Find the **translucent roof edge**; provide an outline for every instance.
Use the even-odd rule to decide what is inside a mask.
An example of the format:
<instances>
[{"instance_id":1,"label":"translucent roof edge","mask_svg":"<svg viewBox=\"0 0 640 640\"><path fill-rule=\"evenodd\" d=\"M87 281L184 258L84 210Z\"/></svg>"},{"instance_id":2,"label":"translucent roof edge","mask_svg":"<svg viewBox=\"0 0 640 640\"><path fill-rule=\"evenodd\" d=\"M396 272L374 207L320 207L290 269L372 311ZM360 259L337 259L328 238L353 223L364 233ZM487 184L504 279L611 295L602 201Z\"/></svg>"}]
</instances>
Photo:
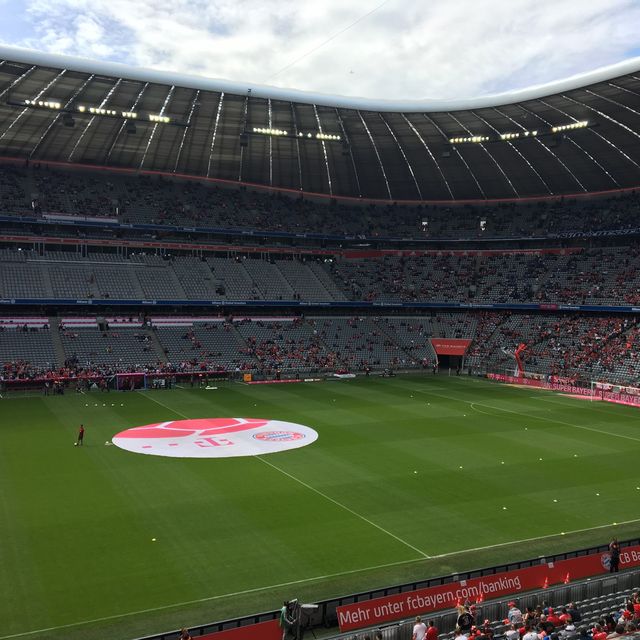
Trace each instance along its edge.
<instances>
[{"instance_id":1,"label":"translucent roof edge","mask_svg":"<svg viewBox=\"0 0 640 640\"><path fill-rule=\"evenodd\" d=\"M252 97L267 98L283 101L380 112L431 112L458 111L501 106L545 97L576 89L632 73L640 72L640 56L553 82L501 93L468 98L445 100L424 99L402 100L373 99L327 94L248 83L135 67L119 63L92 60L85 58L50 53L0 44L0 59L45 67L70 70L132 80L233 94L246 95L250 88Z\"/></svg>"}]
</instances>

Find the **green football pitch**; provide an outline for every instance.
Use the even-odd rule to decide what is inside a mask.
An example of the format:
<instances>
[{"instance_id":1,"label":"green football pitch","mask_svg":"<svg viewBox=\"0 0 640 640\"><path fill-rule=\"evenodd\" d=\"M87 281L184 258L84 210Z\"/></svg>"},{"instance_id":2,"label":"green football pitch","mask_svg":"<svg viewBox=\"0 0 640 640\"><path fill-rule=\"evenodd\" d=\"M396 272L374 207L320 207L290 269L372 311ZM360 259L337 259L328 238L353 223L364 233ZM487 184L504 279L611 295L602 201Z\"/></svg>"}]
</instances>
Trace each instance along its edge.
<instances>
[{"instance_id":1,"label":"green football pitch","mask_svg":"<svg viewBox=\"0 0 640 640\"><path fill-rule=\"evenodd\" d=\"M312 601L377 587L607 542L611 536L634 537L640 521L638 463L640 448L640 414L637 409L574 399L563 395L499 385L482 380L440 376L409 376L303 384L251 386L225 382L215 390L196 389L1 399L0 408L0 639L21 638L80 640L125 639L277 608L289 597ZM119 431L131 427L171 420L228 416L278 419L311 426L320 436L311 446L270 455L221 459L177 459L134 454L104 443ZM73 447L80 421L86 424L85 447Z\"/></svg>"}]
</instances>

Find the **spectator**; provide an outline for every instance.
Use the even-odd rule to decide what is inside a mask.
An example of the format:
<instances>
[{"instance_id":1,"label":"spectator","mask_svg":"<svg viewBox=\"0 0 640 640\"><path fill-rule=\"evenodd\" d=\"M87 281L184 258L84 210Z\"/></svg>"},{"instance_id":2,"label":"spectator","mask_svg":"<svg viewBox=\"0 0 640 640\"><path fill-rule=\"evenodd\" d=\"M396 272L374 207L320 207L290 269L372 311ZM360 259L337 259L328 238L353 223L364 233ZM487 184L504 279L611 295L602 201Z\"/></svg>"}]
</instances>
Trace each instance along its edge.
<instances>
[{"instance_id":1,"label":"spectator","mask_svg":"<svg viewBox=\"0 0 640 640\"><path fill-rule=\"evenodd\" d=\"M576 633L576 628L574 624L570 623L569 622L560 632L560 637L564 639L565 638L573 637Z\"/></svg>"},{"instance_id":2,"label":"spectator","mask_svg":"<svg viewBox=\"0 0 640 640\"><path fill-rule=\"evenodd\" d=\"M570 602L567 608L567 614L571 617L571 621L575 624L581 622L582 618L578 608L575 604L576 603Z\"/></svg>"},{"instance_id":3,"label":"spectator","mask_svg":"<svg viewBox=\"0 0 640 640\"><path fill-rule=\"evenodd\" d=\"M427 629L426 625L422 621L420 616L415 618L415 623L413 629L412 640L424 640L426 635Z\"/></svg>"},{"instance_id":4,"label":"spectator","mask_svg":"<svg viewBox=\"0 0 640 640\"><path fill-rule=\"evenodd\" d=\"M600 623L595 623L592 633L592 640L606 640L607 636L607 633L603 627Z\"/></svg>"},{"instance_id":5,"label":"spectator","mask_svg":"<svg viewBox=\"0 0 640 640\"><path fill-rule=\"evenodd\" d=\"M512 623L509 627L504 633L506 640L519 640L520 634L518 630L517 625Z\"/></svg>"},{"instance_id":6,"label":"spectator","mask_svg":"<svg viewBox=\"0 0 640 640\"><path fill-rule=\"evenodd\" d=\"M523 616L521 610L517 606L515 602L512 601L508 603L509 611L508 609L507 618L511 624L520 625L523 621Z\"/></svg>"},{"instance_id":7,"label":"spectator","mask_svg":"<svg viewBox=\"0 0 640 640\"><path fill-rule=\"evenodd\" d=\"M572 622L572 618L568 611L567 607L563 607L562 606L560 615L558 616L560 621L562 625L566 625L571 622Z\"/></svg>"},{"instance_id":8,"label":"spectator","mask_svg":"<svg viewBox=\"0 0 640 640\"><path fill-rule=\"evenodd\" d=\"M614 631L610 633L606 636L608 640L624 636L625 634L625 625L623 624L617 624L615 627Z\"/></svg>"},{"instance_id":9,"label":"spectator","mask_svg":"<svg viewBox=\"0 0 640 640\"><path fill-rule=\"evenodd\" d=\"M564 624L560 617L557 615L552 607L548 607L547 612L546 621L555 627L560 627Z\"/></svg>"},{"instance_id":10,"label":"spectator","mask_svg":"<svg viewBox=\"0 0 640 640\"><path fill-rule=\"evenodd\" d=\"M466 607L462 605L458 605L456 608L458 613L456 624L456 628L460 629L467 636L471 630L471 629L474 624L474 619L472 615Z\"/></svg>"},{"instance_id":11,"label":"spectator","mask_svg":"<svg viewBox=\"0 0 640 640\"><path fill-rule=\"evenodd\" d=\"M609 569L611 573L616 573L619 571L620 555L620 546L618 540L614 537L611 541L609 545L610 559L610 567Z\"/></svg>"}]
</instances>

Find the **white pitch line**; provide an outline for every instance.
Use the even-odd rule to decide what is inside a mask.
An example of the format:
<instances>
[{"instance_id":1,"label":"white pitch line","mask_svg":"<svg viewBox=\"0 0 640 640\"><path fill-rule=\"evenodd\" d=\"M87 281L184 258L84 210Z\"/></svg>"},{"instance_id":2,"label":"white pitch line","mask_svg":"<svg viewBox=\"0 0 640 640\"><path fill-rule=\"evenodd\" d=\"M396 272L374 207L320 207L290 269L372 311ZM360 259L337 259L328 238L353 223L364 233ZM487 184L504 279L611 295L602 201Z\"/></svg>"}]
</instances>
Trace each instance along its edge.
<instances>
[{"instance_id":1,"label":"white pitch line","mask_svg":"<svg viewBox=\"0 0 640 640\"><path fill-rule=\"evenodd\" d=\"M234 592L152 608L63 625L0 636L0 640L8 640L65 629L155 612L232 597L265 591L272 589L323 580L396 566L422 562L426 556L421 551L416 549L423 557L390 563L308 578ZM486 546L450 552L433 556L428 559L438 559L471 552L506 546L560 536L563 534L550 534L531 538L505 542ZM565 535L606 528L613 525L599 525L593 527L566 532ZM189 420L189 417L181 413L150 396L143 395L147 398ZM312 487L265 461L259 458L263 462L303 484L315 492L322 494ZM631 524L640 522L640 519L621 521L617 525ZM327 496L323 496L331 501L336 502ZM375 523L369 523L379 528ZM416 391L429 393L421 390ZM347 507L341 506L350 511ZM449 396L444 396L452 400Z\"/></svg>"},{"instance_id":2,"label":"white pitch line","mask_svg":"<svg viewBox=\"0 0 640 640\"><path fill-rule=\"evenodd\" d=\"M428 554L396 535L345 505L305 482L266 460L260 456L255 456L255 458L312 491L355 516L406 546L417 552L426 559L432 558Z\"/></svg>"},{"instance_id":3,"label":"white pitch line","mask_svg":"<svg viewBox=\"0 0 640 640\"><path fill-rule=\"evenodd\" d=\"M258 455L253 457L300 484L309 490L314 492L320 496L372 526L416 552L426 559L430 558L430 556L418 548L357 512L300 479L294 476ZM144 397L152 400L184 418L189 419L189 417L162 403L151 396L144 395Z\"/></svg>"},{"instance_id":4,"label":"white pitch line","mask_svg":"<svg viewBox=\"0 0 640 640\"><path fill-rule=\"evenodd\" d=\"M318 581L369 571L420 562L425 558L417 558L350 570L337 573L318 576L280 583L272 585L223 594L141 610L119 614L52 627L23 632L0 637L0 640L5 640L76 627L100 622L104 622L137 615L156 612L178 607L186 606L254 593L311 582Z\"/></svg>"},{"instance_id":5,"label":"white pitch line","mask_svg":"<svg viewBox=\"0 0 640 640\"><path fill-rule=\"evenodd\" d=\"M612 437L616 437L634 441L640 443L640 438L629 436L622 434L618 434L594 428L567 422L556 419L518 411L495 406L484 403L466 400L444 394L419 389L413 391L416 392L441 397L459 402L461 401L470 405L476 405L521 416L530 419L542 420L554 423L598 433Z\"/></svg>"},{"instance_id":6,"label":"white pitch line","mask_svg":"<svg viewBox=\"0 0 640 640\"><path fill-rule=\"evenodd\" d=\"M157 404L186 419L190 419L188 416L163 403L152 396L147 394L143 392L137 392L142 393L143 397L156 403Z\"/></svg>"},{"instance_id":7,"label":"white pitch line","mask_svg":"<svg viewBox=\"0 0 640 640\"><path fill-rule=\"evenodd\" d=\"M7 640L90 624L161 611L173 608L239 596L284 587L349 575L386 568L422 562L424 558L417 558L350 570L342 572L292 581L213 596L147 609L88 620L52 627L28 631L4 636L0 636L0 640ZM559 537L563 534L551 534L531 538L511 541L480 547L466 549L433 556L429 559L438 559L471 552L484 550L555 537ZM599 525L592 527L564 532L568 535L609 527L613 525ZM640 523L640 519L621 521L617 525Z\"/></svg>"},{"instance_id":8,"label":"white pitch line","mask_svg":"<svg viewBox=\"0 0 640 640\"><path fill-rule=\"evenodd\" d=\"M485 415L494 416L497 414L492 414L481 410L475 407L476 403L474 402L473 401L470 405L471 409Z\"/></svg>"},{"instance_id":9,"label":"white pitch line","mask_svg":"<svg viewBox=\"0 0 640 640\"><path fill-rule=\"evenodd\" d=\"M466 553L491 549L523 543L532 542L545 539L564 536L617 526L628 524L634 524L640 522L640 518L636 519L614 523L601 525L559 533L550 534L523 539L511 541L457 551L449 552L432 556L431 559L438 559Z\"/></svg>"}]
</instances>

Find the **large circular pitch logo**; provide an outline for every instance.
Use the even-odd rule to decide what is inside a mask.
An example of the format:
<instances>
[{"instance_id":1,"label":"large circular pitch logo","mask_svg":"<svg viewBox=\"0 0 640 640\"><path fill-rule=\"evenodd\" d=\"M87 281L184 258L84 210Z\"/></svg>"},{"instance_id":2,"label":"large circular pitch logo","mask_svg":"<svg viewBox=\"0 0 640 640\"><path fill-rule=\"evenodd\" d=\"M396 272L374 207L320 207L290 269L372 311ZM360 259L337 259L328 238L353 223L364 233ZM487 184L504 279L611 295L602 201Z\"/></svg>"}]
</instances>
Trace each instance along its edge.
<instances>
[{"instance_id":1,"label":"large circular pitch logo","mask_svg":"<svg viewBox=\"0 0 640 640\"><path fill-rule=\"evenodd\" d=\"M216 458L260 455L299 448L313 443L318 437L317 432L309 427L284 421L252 418L204 418L162 422L128 429L119 433L112 438L113 444L130 452L169 457Z\"/></svg>"}]
</instances>

